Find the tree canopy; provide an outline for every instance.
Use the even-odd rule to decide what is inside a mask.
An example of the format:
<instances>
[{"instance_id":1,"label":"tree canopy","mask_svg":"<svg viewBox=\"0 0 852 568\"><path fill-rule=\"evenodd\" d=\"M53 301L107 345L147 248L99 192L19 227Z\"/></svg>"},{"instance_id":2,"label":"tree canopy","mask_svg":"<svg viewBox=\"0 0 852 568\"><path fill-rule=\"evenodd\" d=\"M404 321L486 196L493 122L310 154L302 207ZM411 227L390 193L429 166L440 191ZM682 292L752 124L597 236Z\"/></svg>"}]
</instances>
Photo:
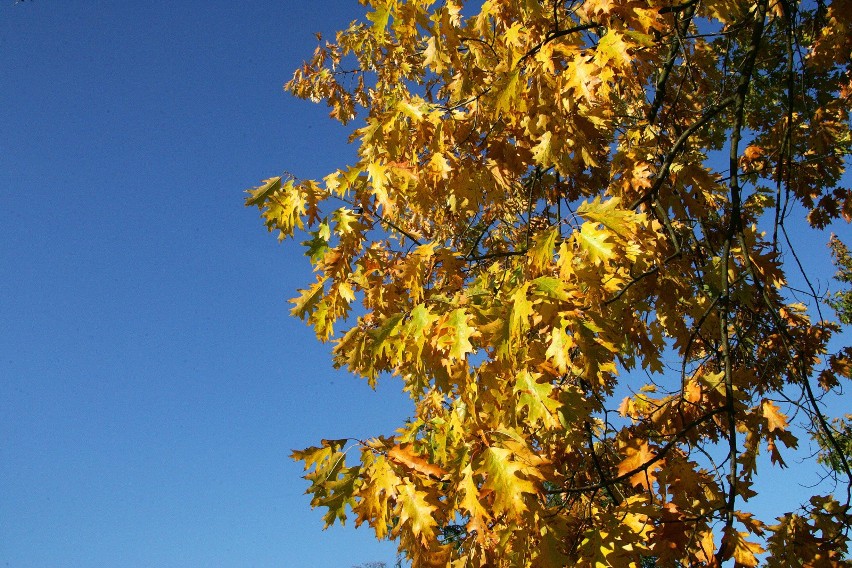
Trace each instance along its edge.
<instances>
[{"instance_id":1,"label":"tree canopy","mask_svg":"<svg viewBox=\"0 0 852 568\"><path fill-rule=\"evenodd\" d=\"M325 523L343 522L350 514L381 538L395 539L414 567L522 567L680 565L830 566L844 564L848 539L851 472L846 441L838 438L823 404L850 378L852 348L837 345L839 326L822 313L820 296L800 262L791 225L805 220L826 245L830 223L852 220L852 193L842 179L852 145L852 1L736 0L365 0L367 16L320 45L285 87L296 96L328 104L333 119L354 125L358 159L317 181L288 175L268 179L246 198L281 239L300 233L317 277L294 298L292 314L309 322L321 341L334 341L333 363L373 383L396 374L414 402L414 414L394 435L365 440L327 440L293 455L305 463L312 504L326 509ZM814 438L826 448L836 484L778 519L760 519L750 509L759 474L784 480L785 452ZM807 283L792 294L790 279Z\"/></svg>"}]
</instances>

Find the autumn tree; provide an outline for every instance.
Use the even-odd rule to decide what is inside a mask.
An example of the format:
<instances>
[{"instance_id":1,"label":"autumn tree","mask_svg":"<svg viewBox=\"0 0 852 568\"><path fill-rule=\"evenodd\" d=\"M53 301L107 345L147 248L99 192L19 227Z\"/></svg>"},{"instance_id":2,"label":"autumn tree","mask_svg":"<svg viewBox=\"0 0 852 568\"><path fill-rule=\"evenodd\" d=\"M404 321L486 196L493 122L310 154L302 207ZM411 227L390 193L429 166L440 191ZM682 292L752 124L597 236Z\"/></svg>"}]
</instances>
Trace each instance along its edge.
<instances>
[{"instance_id":1,"label":"autumn tree","mask_svg":"<svg viewBox=\"0 0 852 568\"><path fill-rule=\"evenodd\" d=\"M849 540L850 463L823 404L850 376L852 349L833 346L839 327L820 314L818 294L799 262L790 228L801 219L826 243L828 224L852 218L852 193L841 180L852 144L852 1L738 0L444 0L365 0L367 16L321 44L285 87L296 96L327 103L335 120L355 124L351 139L358 147L358 160L318 180L275 176L251 191L246 203L259 208L267 227L284 238L302 234L317 277L294 299L292 313L310 323L321 341L334 341L334 364L374 383L396 374L414 402L414 414L394 435L365 440L330 440L293 454L305 464L313 506L323 507L328 525L354 515L356 525L370 525L379 539L394 539L415 567L718 566L732 559L737 566L832 566L844 564ZM784 480L785 453L814 436L836 457L837 484L775 520L758 518L750 508L759 474Z\"/></svg>"}]
</instances>

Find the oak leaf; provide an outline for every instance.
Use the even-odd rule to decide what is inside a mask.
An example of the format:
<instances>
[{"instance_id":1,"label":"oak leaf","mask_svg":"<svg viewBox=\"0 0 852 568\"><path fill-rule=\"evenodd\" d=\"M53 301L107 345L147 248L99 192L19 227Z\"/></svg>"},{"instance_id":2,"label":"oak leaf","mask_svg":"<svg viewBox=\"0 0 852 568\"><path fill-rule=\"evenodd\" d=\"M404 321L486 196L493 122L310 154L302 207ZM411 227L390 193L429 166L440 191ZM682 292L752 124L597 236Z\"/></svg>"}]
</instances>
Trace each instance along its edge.
<instances>
[{"instance_id":1,"label":"oak leaf","mask_svg":"<svg viewBox=\"0 0 852 568\"><path fill-rule=\"evenodd\" d=\"M581 248L587 252L589 258L593 264L599 265L604 263L614 257L614 245L609 241L610 237L607 231L597 228L595 223L587 222L581 226L581 230L575 233L575 237Z\"/></svg>"},{"instance_id":2,"label":"oak leaf","mask_svg":"<svg viewBox=\"0 0 852 568\"><path fill-rule=\"evenodd\" d=\"M470 340L476 333L475 329L469 325L469 316L467 312L463 307L452 311L446 319L443 324L439 324L438 340L440 345L447 349L450 360L455 360L464 359L466 355L473 352L474 348Z\"/></svg>"},{"instance_id":3,"label":"oak leaf","mask_svg":"<svg viewBox=\"0 0 852 568\"><path fill-rule=\"evenodd\" d=\"M783 431L787 429L787 420L785 415L779 411L781 409L770 400L764 400L762 404L762 412L764 417L767 421L767 427L770 432L777 430Z\"/></svg>"},{"instance_id":4,"label":"oak leaf","mask_svg":"<svg viewBox=\"0 0 852 568\"><path fill-rule=\"evenodd\" d=\"M750 535L746 532L742 532L731 529L725 531L721 545L723 553L723 558L733 558L737 565L749 567L757 566L759 562L757 556L765 551L763 547L758 543L750 542L745 538Z\"/></svg>"},{"instance_id":5,"label":"oak leaf","mask_svg":"<svg viewBox=\"0 0 852 568\"><path fill-rule=\"evenodd\" d=\"M538 382L537 377L526 370L522 370L515 378L515 392L518 398L518 409L526 409L526 420L533 425L540 424L548 428L559 425L555 414L556 410L561 406L558 400L551 397L553 386L546 382Z\"/></svg>"},{"instance_id":6,"label":"oak leaf","mask_svg":"<svg viewBox=\"0 0 852 568\"><path fill-rule=\"evenodd\" d=\"M481 465L477 468L476 473L484 475L485 479L481 491L490 492L491 496L493 514L497 516L505 515L508 519L516 521L520 520L522 515L528 508L526 501L527 497L538 493L536 485L523 474L530 470L514 460L510 451L506 449L492 446L484 451L481 458Z\"/></svg>"},{"instance_id":7,"label":"oak leaf","mask_svg":"<svg viewBox=\"0 0 852 568\"><path fill-rule=\"evenodd\" d=\"M394 446L388 450L387 455L388 459L401 465L411 470L434 480L443 480L447 475L446 471L434 464L429 463L426 459L414 453L411 444L404 444Z\"/></svg>"},{"instance_id":8,"label":"oak leaf","mask_svg":"<svg viewBox=\"0 0 852 568\"><path fill-rule=\"evenodd\" d=\"M399 496L396 502L397 504L395 511L399 518L394 534L398 534L402 528L409 530L415 538L424 545L429 543L435 534L437 523L434 517L434 513L437 509L436 505L429 502L424 493L405 478L398 487Z\"/></svg>"},{"instance_id":9,"label":"oak leaf","mask_svg":"<svg viewBox=\"0 0 852 568\"><path fill-rule=\"evenodd\" d=\"M620 477L630 474L630 483L635 486L641 486L647 489L655 481L656 477L653 472L661 467L659 461L652 462L656 456L655 452L651 449L647 441L632 438L627 444L624 449L625 458L619 463L617 471Z\"/></svg>"},{"instance_id":10,"label":"oak leaf","mask_svg":"<svg viewBox=\"0 0 852 568\"><path fill-rule=\"evenodd\" d=\"M470 464L466 464L461 471L461 478L458 485L458 491L460 495L459 504L460 509L463 510L468 517L467 530L471 532L477 532L479 536L483 536L487 528L487 524L491 517L486 509L479 500L479 489L474 479L474 473Z\"/></svg>"}]
</instances>

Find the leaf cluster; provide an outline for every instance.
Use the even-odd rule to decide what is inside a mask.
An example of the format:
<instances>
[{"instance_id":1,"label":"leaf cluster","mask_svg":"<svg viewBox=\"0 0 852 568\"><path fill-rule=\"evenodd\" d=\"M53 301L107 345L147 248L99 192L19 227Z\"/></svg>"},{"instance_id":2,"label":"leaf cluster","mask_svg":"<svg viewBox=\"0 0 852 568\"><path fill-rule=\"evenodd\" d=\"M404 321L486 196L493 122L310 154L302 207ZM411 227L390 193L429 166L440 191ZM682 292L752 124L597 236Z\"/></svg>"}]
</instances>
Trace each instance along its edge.
<instances>
[{"instance_id":1,"label":"leaf cluster","mask_svg":"<svg viewBox=\"0 0 852 568\"><path fill-rule=\"evenodd\" d=\"M789 0L489 0L483 1L369 0L367 16L322 44L286 86L292 94L327 104L335 120L360 124L352 133L358 160L318 180L272 178L251 191L246 204L258 207L266 226L284 238L302 231L316 277L293 301L292 314L312 325L320 341L334 341L333 363L371 382L396 374L415 403L414 416L392 436L359 441L332 440L293 454L305 463L313 505L325 508L327 525L354 515L381 539L391 538L416 567L719 565L754 565L840 566L848 547L851 466L821 404L849 378L850 350L828 351L839 326L812 315L788 289L792 245L785 224L801 209L817 232L835 220L852 218L852 192L841 184L852 141L849 112L852 105L852 7L847 0L814 3ZM816 495L806 507L773 520L756 518L750 510L758 475L785 468L785 454L808 429L818 432L837 459L837 495Z\"/></svg>"}]
</instances>

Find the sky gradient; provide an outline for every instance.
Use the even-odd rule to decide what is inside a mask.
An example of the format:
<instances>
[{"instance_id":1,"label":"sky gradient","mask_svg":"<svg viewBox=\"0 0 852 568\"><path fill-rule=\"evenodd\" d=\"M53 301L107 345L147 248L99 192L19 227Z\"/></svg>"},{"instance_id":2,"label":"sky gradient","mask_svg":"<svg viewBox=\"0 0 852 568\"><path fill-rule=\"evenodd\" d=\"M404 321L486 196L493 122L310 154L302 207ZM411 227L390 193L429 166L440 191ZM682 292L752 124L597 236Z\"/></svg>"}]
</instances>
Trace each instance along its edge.
<instances>
[{"instance_id":1,"label":"sky gradient","mask_svg":"<svg viewBox=\"0 0 852 568\"><path fill-rule=\"evenodd\" d=\"M0 377L0 567L268 566L345 568L369 561L393 561L395 547L376 543L370 530L322 530L321 513L310 511L299 464L289 459L290 452L327 438L389 434L407 416L408 403L392 380L375 395L363 382L330 368L328 346L317 344L310 329L288 315L287 299L312 276L299 247L281 246L263 227L256 209L244 208L242 190L288 168L303 177L320 176L352 160L344 129L327 120L325 109L287 96L280 87L316 46L315 30L331 34L363 10L355 1L164 1L0 0Z\"/></svg>"},{"instance_id":2,"label":"sky gradient","mask_svg":"<svg viewBox=\"0 0 852 568\"><path fill-rule=\"evenodd\" d=\"M256 209L243 208L244 189L288 169L302 178L320 177L353 161L354 148L345 143L349 131L327 119L326 108L289 97L280 87L316 46L315 31L328 36L364 12L355 0L144 1L106 0L0 0L0 357L0 567L227 567L346 568L372 561L394 562L394 545L376 542L370 529L322 529L321 511L310 511L300 465L288 458L291 450L319 443L320 438L367 437L391 433L408 415L410 404L394 379L381 380L376 394L361 380L331 368L328 345L319 344L305 324L289 317L287 299L312 280L310 268L299 246L282 246L264 229ZM774 487L770 476L768 492L757 500L766 521L811 491L788 484ZM822 267L811 274L824 290L830 273L823 237L801 236L805 260ZM801 483L816 481L810 468ZM838 226L849 242L849 225Z\"/></svg>"}]
</instances>

